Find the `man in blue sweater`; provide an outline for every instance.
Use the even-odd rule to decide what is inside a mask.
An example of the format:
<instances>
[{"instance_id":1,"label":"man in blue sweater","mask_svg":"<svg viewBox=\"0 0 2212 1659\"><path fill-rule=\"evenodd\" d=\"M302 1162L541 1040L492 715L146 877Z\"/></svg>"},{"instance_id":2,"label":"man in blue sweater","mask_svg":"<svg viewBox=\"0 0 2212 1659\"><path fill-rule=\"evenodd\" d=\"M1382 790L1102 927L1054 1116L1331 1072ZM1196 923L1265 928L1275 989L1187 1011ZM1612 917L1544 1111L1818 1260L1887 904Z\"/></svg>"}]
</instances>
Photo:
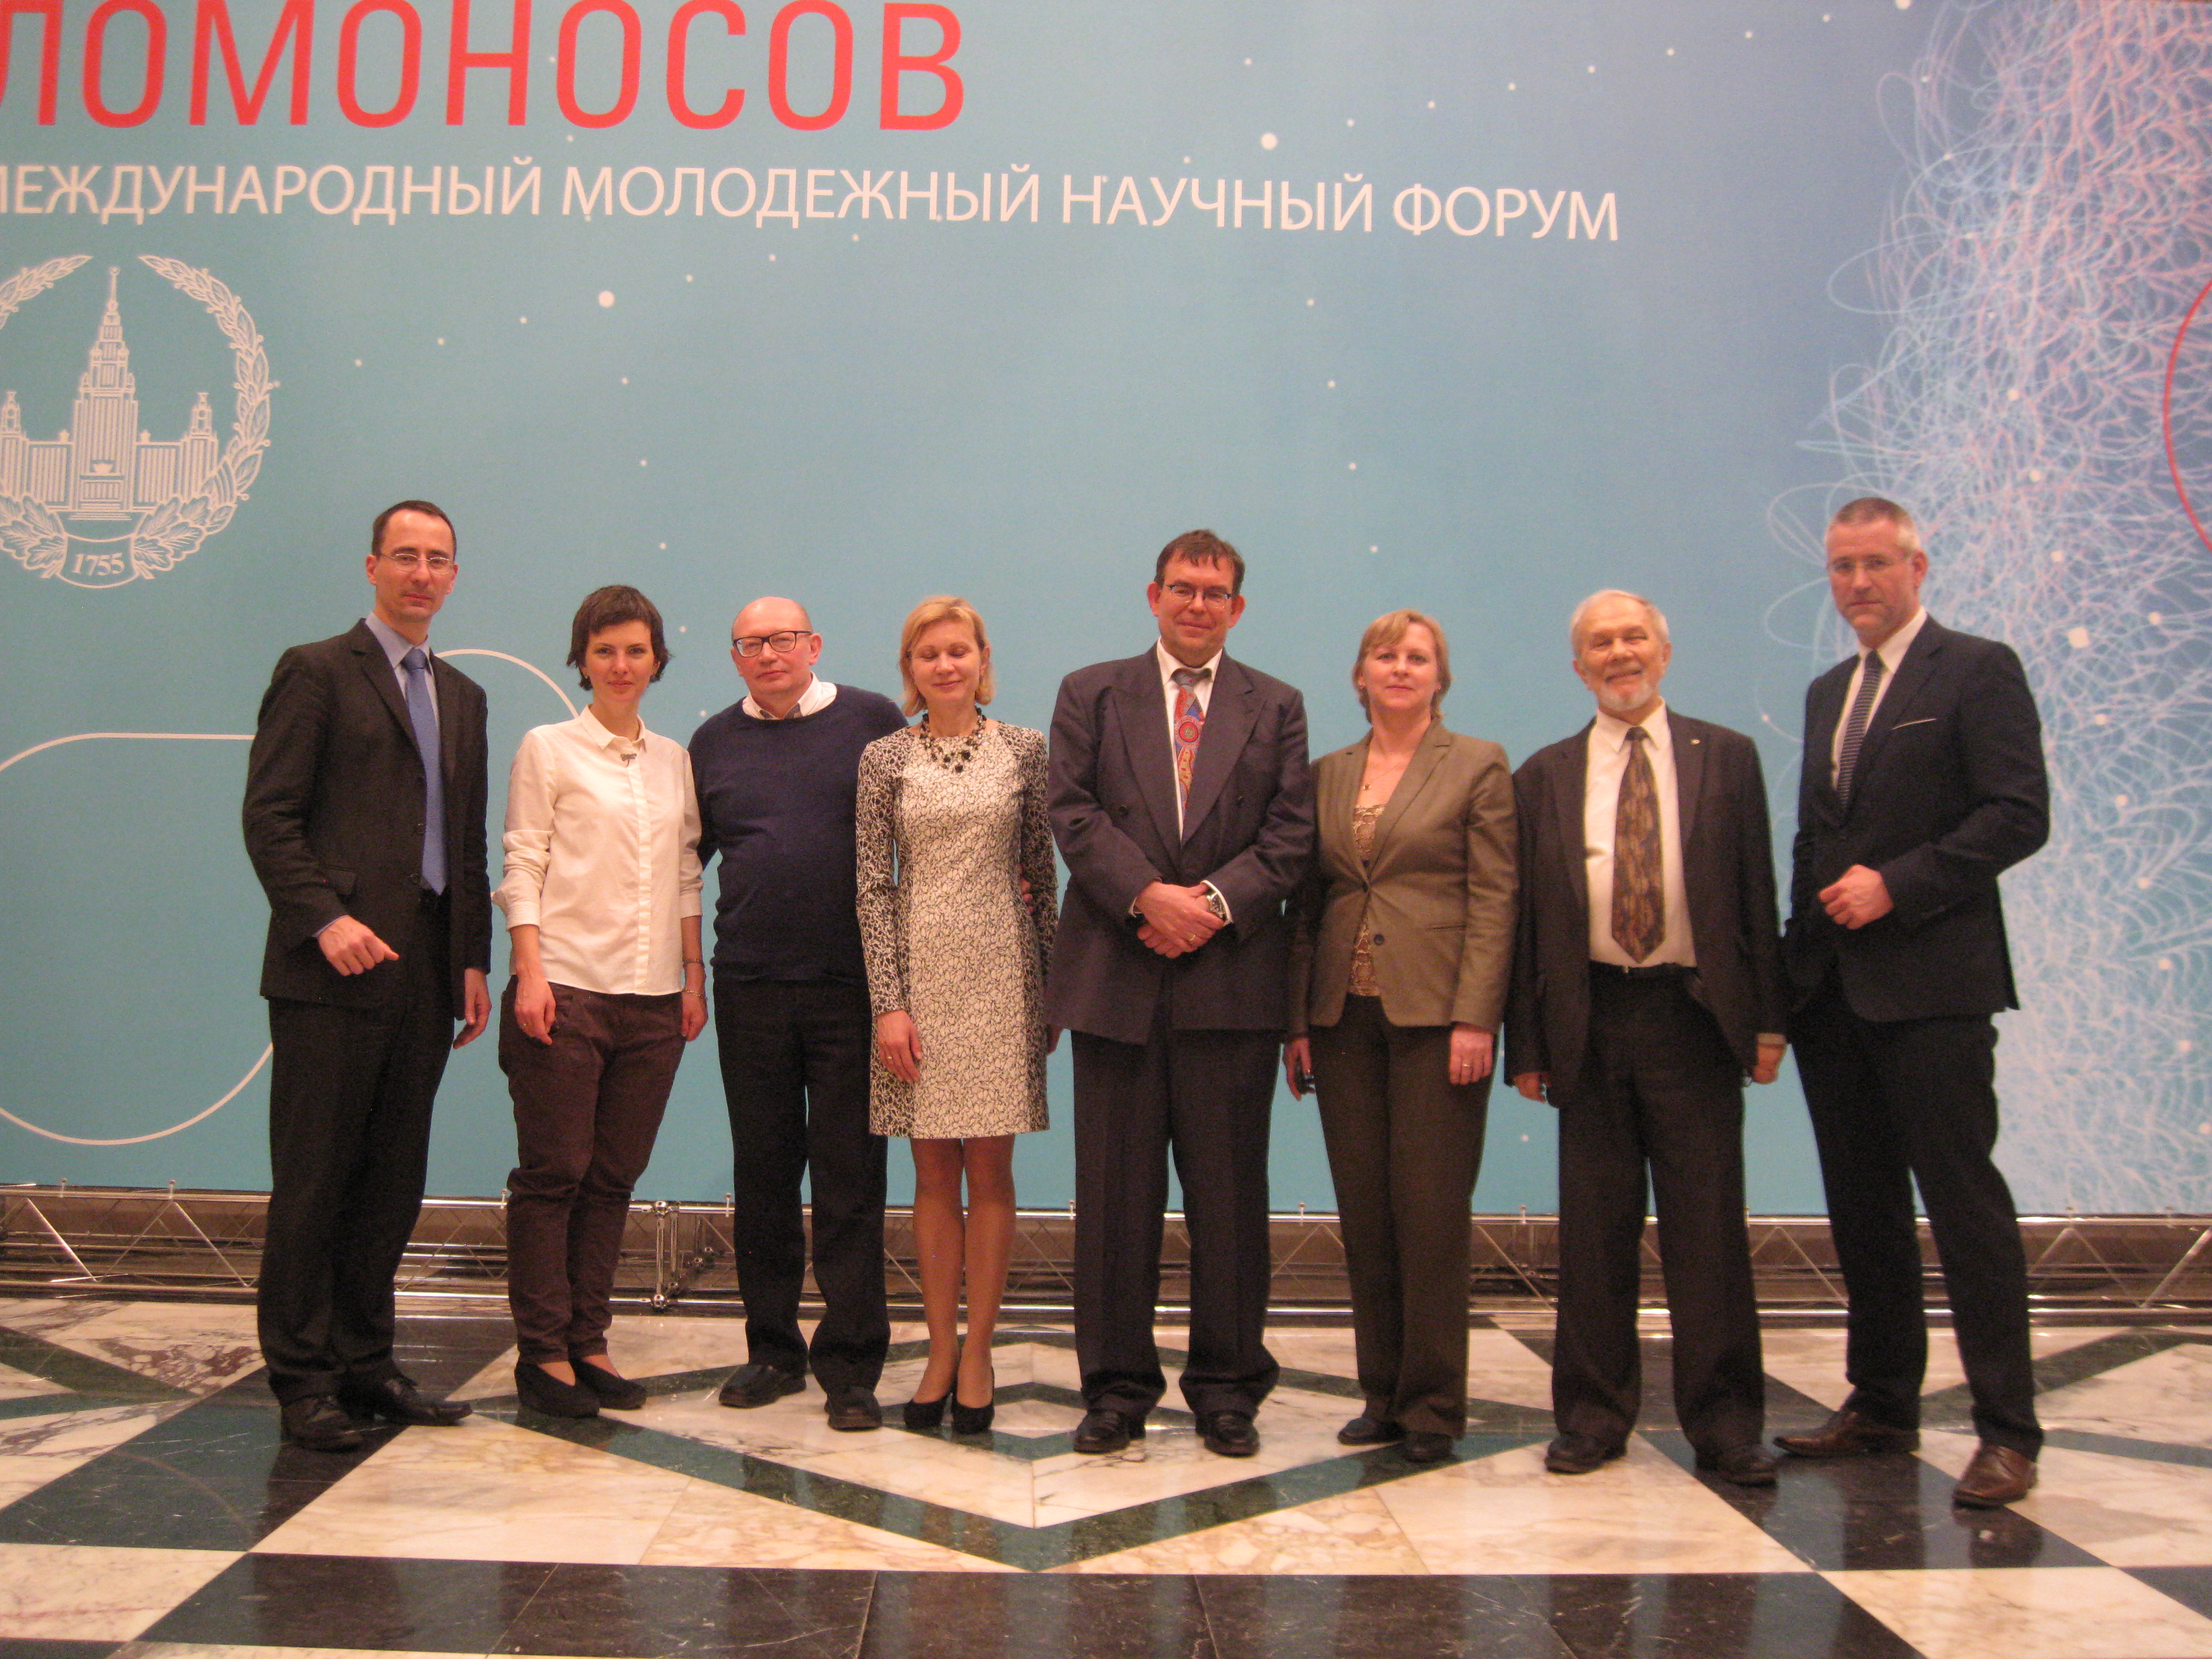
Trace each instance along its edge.
<instances>
[{"instance_id":1,"label":"man in blue sweater","mask_svg":"<svg viewBox=\"0 0 2212 1659\"><path fill-rule=\"evenodd\" d=\"M825 1393L830 1425L854 1431L881 1426L875 1389L889 1344L883 1248L886 1144L868 1129L872 1015L855 904L855 805L858 760L865 745L904 724L896 705L878 694L830 684L812 672L823 644L801 605L765 597L744 607L732 624L732 658L748 695L698 727L690 745L702 821L701 860L720 857L713 968L715 1026L734 1148L733 1246L740 1293L746 1310L749 1357L719 1391L722 1406L752 1408L800 1391L809 1366ZM811 1172L814 1271L825 1310L809 1348L798 1318L806 1255L800 1182Z\"/></svg>"}]
</instances>

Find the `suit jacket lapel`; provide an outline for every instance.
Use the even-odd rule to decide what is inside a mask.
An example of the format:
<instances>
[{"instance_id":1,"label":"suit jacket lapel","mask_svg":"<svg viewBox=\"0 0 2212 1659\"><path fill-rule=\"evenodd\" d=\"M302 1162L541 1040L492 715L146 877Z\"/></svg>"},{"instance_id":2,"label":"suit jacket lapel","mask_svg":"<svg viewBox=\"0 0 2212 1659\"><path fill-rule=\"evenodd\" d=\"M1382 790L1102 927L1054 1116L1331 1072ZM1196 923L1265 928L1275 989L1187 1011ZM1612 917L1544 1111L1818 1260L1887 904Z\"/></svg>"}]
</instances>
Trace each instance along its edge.
<instances>
[{"instance_id":1,"label":"suit jacket lapel","mask_svg":"<svg viewBox=\"0 0 2212 1659\"><path fill-rule=\"evenodd\" d=\"M1800 767L1810 769L1814 786L1814 799L1832 812L1836 805L1831 757L1842 711L1843 696L1849 685L1850 666L1848 661L1831 670L1814 683L1814 696L1808 700L1808 728L1805 733Z\"/></svg>"},{"instance_id":2,"label":"suit jacket lapel","mask_svg":"<svg viewBox=\"0 0 2212 1659\"><path fill-rule=\"evenodd\" d=\"M1176 783L1173 755L1167 732L1167 710L1156 655L1150 650L1128 662L1119 689L1122 732L1127 761L1158 831L1158 845L1165 850L1177 848L1179 841L1175 795Z\"/></svg>"},{"instance_id":3,"label":"suit jacket lapel","mask_svg":"<svg viewBox=\"0 0 2212 1659\"><path fill-rule=\"evenodd\" d=\"M1431 777L1450 745L1450 734L1438 720L1433 720L1392 793L1377 822L1374 841L1376 856L1369 860L1370 866L1378 860L1401 819Z\"/></svg>"},{"instance_id":4,"label":"suit jacket lapel","mask_svg":"<svg viewBox=\"0 0 2212 1659\"><path fill-rule=\"evenodd\" d=\"M1553 769L1553 805L1559 819L1560 841L1570 881L1585 927L1589 915L1585 828L1585 799L1589 746L1594 731L1594 722L1583 731L1570 752L1571 759Z\"/></svg>"},{"instance_id":5,"label":"suit jacket lapel","mask_svg":"<svg viewBox=\"0 0 2212 1659\"><path fill-rule=\"evenodd\" d=\"M1673 739L1677 799L1679 834L1681 848L1686 850L1691 843L1698 802L1701 797L1706 751L1700 735L1689 729L1686 722L1669 719L1670 734Z\"/></svg>"},{"instance_id":6,"label":"suit jacket lapel","mask_svg":"<svg viewBox=\"0 0 2212 1659\"><path fill-rule=\"evenodd\" d=\"M441 660L433 655L431 659L439 719L440 764L444 781L450 787L457 774L459 760L460 726L462 720L459 696L453 671L445 669Z\"/></svg>"},{"instance_id":7,"label":"suit jacket lapel","mask_svg":"<svg viewBox=\"0 0 2212 1659\"><path fill-rule=\"evenodd\" d=\"M1931 617L1926 620L1899 665L1870 720L1854 767L1855 779L1867 774L1878 761L1883 743L1933 673L1933 661L1944 643L1944 633Z\"/></svg>"},{"instance_id":8,"label":"suit jacket lapel","mask_svg":"<svg viewBox=\"0 0 2212 1659\"><path fill-rule=\"evenodd\" d=\"M1251 704L1256 689L1241 666L1224 656L1220 661L1194 761L1194 774L1182 817L1186 839L1205 820L1249 738L1256 720ZM1172 753L1168 771L1172 778Z\"/></svg>"},{"instance_id":9,"label":"suit jacket lapel","mask_svg":"<svg viewBox=\"0 0 2212 1659\"><path fill-rule=\"evenodd\" d=\"M362 671L411 745L413 739L413 725L399 689L397 673L386 655L382 644L364 622L356 628L353 641Z\"/></svg>"}]
</instances>

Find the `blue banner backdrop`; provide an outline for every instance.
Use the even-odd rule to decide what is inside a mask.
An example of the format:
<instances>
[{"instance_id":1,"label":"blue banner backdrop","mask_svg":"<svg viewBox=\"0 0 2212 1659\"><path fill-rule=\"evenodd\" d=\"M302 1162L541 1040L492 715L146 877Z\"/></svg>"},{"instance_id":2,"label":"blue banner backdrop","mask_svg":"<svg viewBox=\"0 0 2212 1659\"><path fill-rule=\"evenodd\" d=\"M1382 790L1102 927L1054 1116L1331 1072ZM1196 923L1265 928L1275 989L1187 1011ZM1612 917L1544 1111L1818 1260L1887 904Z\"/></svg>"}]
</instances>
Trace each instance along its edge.
<instances>
[{"instance_id":1,"label":"blue banner backdrop","mask_svg":"<svg viewBox=\"0 0 2212 1659\"><path fill-rule=\"evenodd\" d=\"M463 574L433 635L490 694L495 842L506 761L526 727L565 715L567 619L590 586L634 581L668 615L677 659L646 717L678 738L738 693L723 629L746 599L776 591L811 605L832 679L893 690L897 623L924 593L963 592L993 623L1003 716L1041 726L1062 672L1144 645L1150 558L1171 534L1202 523L1237 542L1252 565L1237 654L1306 689L1318 753L1358 732L1346 671L1367 618L1410 603L1445 621L1458 674L1447 716L1522 757L1587 718L1564 637L1569 608L1601 585L1649 592L1674 623L1673 702L1758 737L1786 862L1802 684L1844 648L1817 568L1827 508L1875 488L1923 514L1938 616L2017 645L2045 704L2058 808L2051 847L2007 880L2026 1009L2002 1022L2006 1164L2028 1207L2212 1210L2208 990L2205 524L2212 521L2212 10L2177 3L1709 0L1216 0L1216 4L577 0L0 0L0 589L13 691L0 715L0 984L6 1178L250 1188L264 1183L261 900L239 845L244 735L277 651L346 628L368 603L361 563L370 516L401 495L441 501L459 527ZM505 1091L488 1041L456 1059L440 1103L433 1190L494 1193L513 1158ZM729 1152L710 1042L690 1055L643 1194L719 1198ZM1764 1211L1821 1207L1802 1100L1789 1076L1752 1100L1751 1201ZM1550 1115L1500 1091L1478 1206L1548 1211L1555 1199ZM1284 1097L1274 1125L1276 1206L1334 1207L1311 1111ZM1066 1200L1066 1057L1054 1060L1056 1127L1019 1144L1024 1201Z\"/></svg>"}]
</instances>

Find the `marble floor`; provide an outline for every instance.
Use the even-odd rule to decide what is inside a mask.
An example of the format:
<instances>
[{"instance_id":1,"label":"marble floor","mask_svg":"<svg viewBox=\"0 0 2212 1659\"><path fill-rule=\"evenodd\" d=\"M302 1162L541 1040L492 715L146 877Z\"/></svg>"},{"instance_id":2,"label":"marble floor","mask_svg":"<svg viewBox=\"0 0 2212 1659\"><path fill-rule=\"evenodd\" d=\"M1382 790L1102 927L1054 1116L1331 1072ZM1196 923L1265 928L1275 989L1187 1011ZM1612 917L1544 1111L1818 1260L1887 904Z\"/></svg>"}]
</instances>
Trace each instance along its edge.
<instances>
[{"instance_id":1,"label":"marble floor","mask_svg":"<svg viewBox=\"0 0 2212 1659\"><path fill-rule=\"evenodd\" d=\"M329 1456L281 1447L246 1307L79 1299L0 1301L0 1659L220 1659L356 1654L642 1656L1158 1656L1158 1659L1455 1655L1704 1659L2212 1659L2212 1325L2040 1328L2036 1340L2047 1444L2039 1491L2009 1512L1954 1510L1948 1492L1972 1448L1954 1352L1938 1336L1920 1455L1784 1467L1778 1491L1746 1493L1700 1476L1668 1407L1664 1323L1648 1330L1646 1424L1625 1459L1585 1478L1547 1475L1548 1334L1541 1321L1478 1320L1469 1334L1474 1425L1452 1462L1415 1470L1389 1448L1351 1451L1333 1433L1358 1407L1346 1331L1291 1327L1270 1334L1284 1370L1253 1460L1212 1457L1182 1413L1163 1409L1127 1455L1076 1455L1077 1374L1066 1328L1009 1329L998 1343L999 1419L988 1437L830 1432L815 1390L749 1413L714 1403L742 1336L728 1317L626 1318L614 1333L617 1357L653 1389L643 1412L567 1425L517 1411L503 1320L411 1316L404 1360L426 1387L475 1401L477 1414L453 1430L379 1431L360 1452ZM1814 1424L1839 1397L1841 1334L1831 1328L1771 1328L1765 1346L1773 1428ZM896 1409L920 1370L919 1330L900 1327L881 1394Z\"/></svg>"}]
</instances>

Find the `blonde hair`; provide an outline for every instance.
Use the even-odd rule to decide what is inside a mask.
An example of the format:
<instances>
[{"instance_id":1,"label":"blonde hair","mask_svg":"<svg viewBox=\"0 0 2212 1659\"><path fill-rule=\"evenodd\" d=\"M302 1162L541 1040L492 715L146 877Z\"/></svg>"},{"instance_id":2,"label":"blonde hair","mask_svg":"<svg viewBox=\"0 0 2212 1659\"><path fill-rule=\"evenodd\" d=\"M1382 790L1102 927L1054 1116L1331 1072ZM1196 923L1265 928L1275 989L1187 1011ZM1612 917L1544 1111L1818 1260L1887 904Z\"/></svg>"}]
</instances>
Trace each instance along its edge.
<instances>
[{"instance_id":1,"label":"blonde hair","mask_svg":"<svg viewBox=\"0 0 2212 1659\"><path fill-rule=\"evenodd\" d=\"M1376 649L1400 642L1412 626L1419 625L1429 630L1434 644L1437 669L1437 687L1432 697L1432 714L1439 710L1451 684L1448 646L1443 627L1431 616L1413 609L1399 609L1378 617L1364 631L1352 671L1352 680L1363 711L1370 710L1368 696L1361 679L1361 669L1368 655Z\"/></svg>"},{"instance_id":2,"label":"blonde hair","mask_svg":"<svg viewBox=\"0 0 2212 1659\"><path fill-rule=\"evenodd\" d=\"M911 667L911 654L921 635L933 625L948 621L967 627L983 660L975 700L979 708L990 702L995 690L987 631L981 616L964 598L940 595L925 599L911 611L902 627L898 660L899 672L905 693L902 706L908 714L918 714L926 702L918 689Z\"/></svg>"}]
</instances>

